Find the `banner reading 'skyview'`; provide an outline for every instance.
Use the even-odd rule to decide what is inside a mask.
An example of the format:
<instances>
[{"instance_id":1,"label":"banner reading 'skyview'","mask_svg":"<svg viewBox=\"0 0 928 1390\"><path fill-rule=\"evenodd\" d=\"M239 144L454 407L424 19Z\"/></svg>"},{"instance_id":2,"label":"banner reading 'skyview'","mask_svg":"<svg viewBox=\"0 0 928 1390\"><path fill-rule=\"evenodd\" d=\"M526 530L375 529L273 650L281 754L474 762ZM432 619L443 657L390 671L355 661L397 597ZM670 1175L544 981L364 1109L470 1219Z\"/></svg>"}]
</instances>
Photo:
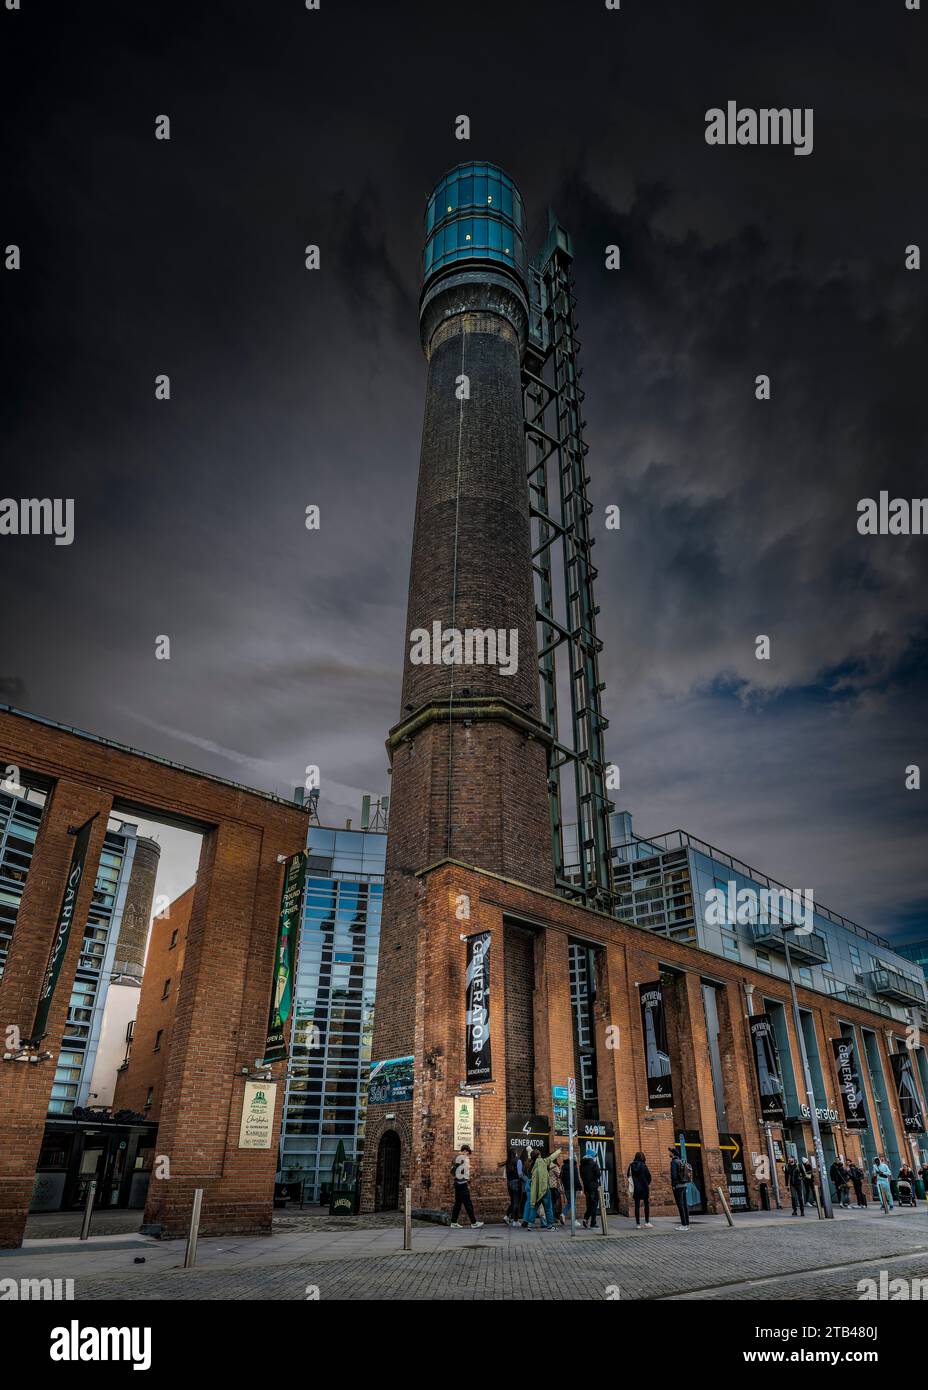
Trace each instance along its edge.
<instances>
[{"instance_id":1,"label":"banner reading 'skyview'","mask_svg":"<svg viewBox=\"0 0 928 1390\"><path fill-rule=\"evenodd\" d=\"M757 1014L750 1018L750 1028L761 1103L761 1116L764 1121L782 1122L785 1118L785 1107L782 1083L780 1075L779 1060L772 1019L766 1014Z\"/></svg>"},{"instance_id":2,"label":"banner reading 'skyview'","mask_svg":"<svg viewBox=\"0 0 928 1390\"><path fill-rule=\"evenodd\" d=\"M639 985L640 1001L645 1051L649 1108L670 1108L673 1104L673 1093L662 984L658 982Z\"/></svg>"},{"instance_id":3,"label":"banner reading 'skyview'","mask_svg":"<svg viewBox=\"0 0 928 1390\"><path fill-rule=\"evenodd\" d=\"M294 966L307 862L307 851L300 851L287 861L282 892L275 966L274 984L271 1002L264 1061L270 1062L284 1058L287 1054L286 1039L286 1025L292 1008Z\"/></svg>"},{"instance_id":4,"label":"banner reading 'skyview'","mask_svg":"<svg viewBox=\"0 0 928 1390\"><path fill-rule=\"evenodd\" d=\"M466 1082L471 1083L492 1080L490 1014L489 956L491 933L487 931L467 937L466 995L465 999L466 1019Z\"/></svg>"},{"instance_id":5,"label":"banner reading 'skyview'","mask_svg":"<svg viewBox=\"0 0 928 1390\"><path fill-rule=\"evenodd\" d=\"M854 1041L849 1038L837 1038L832 1041L842 1099L845 1127L851 1130L863 1130L868 1128L864 1097L857 1062Z\"/></svg>"},{"instance_id":6,"label":"banner reading 'skyview'","mask_svg":"<svg viewBox=\"0 0 928 1390\"><path fill-rule=\"evenodd\" d=\"M920 1134L925 1132L925 1126L913 1072L911 1054L907 1052L890 1054L890 1059L895 1081L903 1123L905 1134Z\"/></svg>"},{"instance_id":7,"label":"banner reading 'skyview'","mask_svg":"<svg viewBox=\"0 0 928 1390\"><path fill-rule=\"evenodd\" d=\"M51 1002L68 945L78 891L82 880L94 816L77 830L65 891L60 909L51 953L46 969L32 1032L31 1042L36 1045L46 1033Z\"/></svg>"}]
</instances>

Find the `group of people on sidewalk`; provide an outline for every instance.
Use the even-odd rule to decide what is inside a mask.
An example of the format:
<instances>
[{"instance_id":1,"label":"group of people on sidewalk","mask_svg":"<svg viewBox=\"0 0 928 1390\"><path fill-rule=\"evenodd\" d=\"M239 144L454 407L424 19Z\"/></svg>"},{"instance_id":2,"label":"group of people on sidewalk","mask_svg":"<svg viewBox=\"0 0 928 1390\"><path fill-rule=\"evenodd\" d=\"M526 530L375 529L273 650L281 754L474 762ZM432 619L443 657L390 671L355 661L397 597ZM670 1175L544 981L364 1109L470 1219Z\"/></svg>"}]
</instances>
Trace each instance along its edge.
<instances>
[{"instance_id":1,"label":"group of people on sidewalk","mask_svg":"<svg viewBox=\"0 0 928 1390\"><path fill-rule=\"evenodd\" d=\"M576 1149L561 1160L562 1148L547 1154L526 1148L511 1151L500 1167L504 1169L509 1199L504 1219L507 1225L535 1230L536 1217L541 1230L552 1230L567 1224L571 1214L571 1200L578 1203L581 1193L586 1203L581 1222L583 1229L597 1229L603 1172L592 1144L580 1158ZM476 1220L469 1186L471 1149L465 1144L453 1160L451 1168L454 1190L451 1226L460 1228L459 1217L463 1208L474 1228L485 1224ZM652 1176L643 1153L637 1152L626 1172L628 1197L634 1201L636 1228L641 1229L641 1214L643 1209L645 1228L654 1229L650 1219L650 1191ZM689 1230L688 1191L693 1179L692 1170L682 1157L679 1146L670 1147L670 1179L680 1218L679 1231Z\"/></svg>"},{"instance_id":2,"label":"group of people on sidewalk","mask_svg":"<svg viewBox=\"0 0 928 1390\"><path fill-rule=\"evenodd\" d=\"M850 1209L850 1188L854 1189L857 1208L867 1208L868 1202L864 1186L868 1174L852 1160L846 1161L844 1155L838 1155L831 1165L829 1175L836 1194L835 1201L841 1208ZM784 1164L784 1174L790 1195L792 1208L791 1215L805 1215L805 1207L816 1203L814 1170L808 1157L800 1159L790 1155ZM870 1174L874 1198L887 1209L893 1210L892 1171L883 1154L874 1160ZM916 1206L916 1174L910 1165L902 1163L895 1181L900 1204ZM917 1176L928 1186L928 1164L919 1169Z\"/></svg>"},{"instance_id":3,"label":"group of people on sidewalk","mask_svg":"<svg viewBox=\"0 0 928 1390\"><path fill-rule=\"evenodd\" d=\"M537 1216L541 1230L550 1230L566 1224L571 1214L571 1199L578 1201L581 1194L585 1197L585 1211L581 1221L584 1229L596 1228L603 1172L591 1146L578 1161L576 1151L569 1153L561 1163L562 1150L558 1149L547 1155L535 1150L511 1151L501 1166L505 1171L509 1202L504 1219L508 1225L534 1230Z\"/></svg>"}]
</instances>

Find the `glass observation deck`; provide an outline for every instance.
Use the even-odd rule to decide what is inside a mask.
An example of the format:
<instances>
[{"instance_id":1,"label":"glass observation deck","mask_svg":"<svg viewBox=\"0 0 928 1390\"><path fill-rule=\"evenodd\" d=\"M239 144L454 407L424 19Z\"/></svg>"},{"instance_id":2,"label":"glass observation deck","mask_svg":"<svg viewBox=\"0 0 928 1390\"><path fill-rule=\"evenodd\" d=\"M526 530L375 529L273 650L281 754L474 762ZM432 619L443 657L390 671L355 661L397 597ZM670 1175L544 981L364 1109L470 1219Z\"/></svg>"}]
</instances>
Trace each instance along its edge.
<instances>
[{"instance_id":1,"label":"glass observation deck","mask_svg":"<svg viewBox=\"0 0 928 1390\"><path fill-rule=\"evenodd\" d=\"M426 212L426 241L423 260L423 276L425 284L439 273L452 268L467 269L465 262L490 263L505 267L524 283L526 276L525 223L522 198L510 177L493 164L472 162L458 165L440 181L429 199Z\"/></svg>"}]
</instances>

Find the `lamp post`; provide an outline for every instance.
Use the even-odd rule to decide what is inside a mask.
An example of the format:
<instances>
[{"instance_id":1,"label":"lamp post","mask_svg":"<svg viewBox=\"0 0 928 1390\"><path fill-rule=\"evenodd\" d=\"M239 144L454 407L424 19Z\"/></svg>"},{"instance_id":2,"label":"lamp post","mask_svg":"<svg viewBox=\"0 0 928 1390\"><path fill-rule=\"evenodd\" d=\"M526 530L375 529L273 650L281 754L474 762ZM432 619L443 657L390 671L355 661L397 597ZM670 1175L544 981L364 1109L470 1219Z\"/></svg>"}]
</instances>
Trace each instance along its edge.
<instances>
[{"instance_id":1,"label":"lamp post","mask_svg":"<svg viewBox=\"0 0 928 1390\"><path fill-rule=\"evenodd\" d=\"M788 930L796 930L795 925L783 923L781 927L785 951L786 966L790 990L794 1023L800 1050L809 1111L813 1134L813 1141L819 1169L819 1176L822 1198L822 1208L825 1218L833 1218L833 1212L829 1184L825 1170L824 1155L816 1109L809 1062L802 1029L788 940Z\"/></svg>"}]
</instances>

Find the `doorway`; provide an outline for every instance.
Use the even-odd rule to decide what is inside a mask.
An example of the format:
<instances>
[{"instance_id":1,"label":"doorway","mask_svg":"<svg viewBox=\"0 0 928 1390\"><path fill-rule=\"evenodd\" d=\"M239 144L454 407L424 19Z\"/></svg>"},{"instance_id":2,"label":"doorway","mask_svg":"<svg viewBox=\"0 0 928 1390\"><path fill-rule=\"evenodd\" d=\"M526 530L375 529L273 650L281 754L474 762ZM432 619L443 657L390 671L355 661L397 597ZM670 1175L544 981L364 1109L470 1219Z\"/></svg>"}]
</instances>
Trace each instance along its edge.
<instances>
[{"instance_id":1,"label":"doorway","mask_svg":"<svg viewBox=\"0 0 928 1390\"><path fill-rule=\"evenodd\" d=\"M401 1145L399 1135L394 1131L387 1131L381 1138L378 1148L375 1199L375 1211L390 1211L397 1210L399 1206L399 1190Z\"/></svg>"}]
</instances>

